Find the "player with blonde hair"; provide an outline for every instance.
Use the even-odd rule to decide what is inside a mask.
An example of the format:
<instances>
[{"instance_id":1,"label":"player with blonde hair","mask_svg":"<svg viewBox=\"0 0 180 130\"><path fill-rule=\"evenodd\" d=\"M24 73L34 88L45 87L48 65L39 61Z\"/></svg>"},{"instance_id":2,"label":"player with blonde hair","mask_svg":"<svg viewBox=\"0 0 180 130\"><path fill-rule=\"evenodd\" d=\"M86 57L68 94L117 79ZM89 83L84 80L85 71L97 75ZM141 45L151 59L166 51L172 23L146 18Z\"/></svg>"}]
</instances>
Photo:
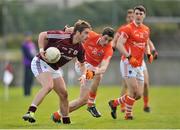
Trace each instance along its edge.
<instances>
[{"instance_id":1,"label":"player with blonde hair","mask_svg":"<svg viewBox=\"0 0 180 130\"><path fill-rule=\"evenodd\" d=\"M68 124L71 123L69 115L69 109L68 94L66 89L66 85L60 69L63 66L74 58L76 57L78 60L80 64L81 69L83 72L81 77L80 78L81 81L85 80L85 79L84 75L86 71L85 66L84 49L81 43L85 41L91 28L90 24L87 22L82 20L78 20L75 24L73 33L66 33L60 30L57 30L42 32L39 35L38 43L39 49L39 54L33 58L31 65L32 73L33 71L34 75L42 87L38 93L36 95L28 109L28 111L22 118L26 121L30 121L28 122L33 123L36 121L34 115L37 109L37 108L52 89L56 92L59 98L59 108L62 114L62 120L64 124ZM61 53L61 57L58 62L54 63L49 63L45 55L46 51L45 50L50 47L56 47Z\"/></svg>"}]
</instances>

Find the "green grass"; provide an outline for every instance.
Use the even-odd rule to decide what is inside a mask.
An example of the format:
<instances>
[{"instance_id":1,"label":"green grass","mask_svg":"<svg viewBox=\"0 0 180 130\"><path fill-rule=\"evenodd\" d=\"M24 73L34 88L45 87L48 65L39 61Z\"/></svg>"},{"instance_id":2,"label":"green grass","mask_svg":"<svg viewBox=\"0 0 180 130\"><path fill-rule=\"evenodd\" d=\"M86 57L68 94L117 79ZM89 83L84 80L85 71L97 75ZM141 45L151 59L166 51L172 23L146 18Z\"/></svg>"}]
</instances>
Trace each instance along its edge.
<instances>
[{"instance_id":1,"label":"green grass","mask_svg":"<svg viewBox=\"0 0 180 130\"><path fill-rule=\"evenodd\" d=\"M30 123L22 121L22 115L25 113L33 98L33 96L30 97L22 97L22 88L10 88L10 96L9 101L5 101L3 95L3 88L4 87L0 86L0 128L3 129L7 128L11 129L15 128L22 129L45 129L43 128L50 129L83 129L87 128L92 129L96 128L97 129L124 129L129 128L127 129L138 128L159 129L159 128L163 129L180 128L180 87L152 87L150 90L150 104L152 109L152 113L146 113L142 111L143 104L142 99L135 103L134 110L134 114L135 120L129 121L123 119L124 115L118 110L118 118L115 120L112 119L110 115L110 110L107 103L110 99L117 98L120 92L120 87L106 87L100 86L99 89L96 103L99 110L102 114L102 118L95 118L90 115L87 111L85 106L78 110L70 114L72 122L73 123L69 125L57 124L53 123L50 119L51 112L58 110L58 99L55 93L51 92L45 99L38 109L36 115L37 122L33 124L28 124ZM69 95L69 99L71 100L77 97L79 93L79 87L72 87L68 89ZM33 89L33 95L39 90L39 86Z\"/></svg>"}]
</instances>

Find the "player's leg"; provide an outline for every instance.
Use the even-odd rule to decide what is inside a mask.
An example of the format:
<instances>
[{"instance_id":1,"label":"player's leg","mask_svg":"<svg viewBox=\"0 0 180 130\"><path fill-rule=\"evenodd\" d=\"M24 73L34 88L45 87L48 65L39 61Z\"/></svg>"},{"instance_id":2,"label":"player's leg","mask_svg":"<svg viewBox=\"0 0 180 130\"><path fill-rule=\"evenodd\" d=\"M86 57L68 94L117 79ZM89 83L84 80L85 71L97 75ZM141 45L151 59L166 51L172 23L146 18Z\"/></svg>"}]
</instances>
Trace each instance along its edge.
<instances>
[{"instance_id":1,"label":"player's leg","mask_svg":"<svg viewBox=\"0 0 180 130\"><path fill-rule=\"evenodd\" d=\"M149 76L147 68L143 71L144 73L144 90L143 94L144 108L143 108L145 112L150 112L149 101Z\"/></svg>"},{"instance_id":2,"label":"player's leg","mask_svg":"<svg viewBox=\"0 0 180 130\"><path fill-rule=\"evenodd\" d=\"M121 60L120 63L120 72L122 76L123 81L122 88L121 96L120 97L113 100L110 100L108 103L110 107L111 111L111 115L113 119L116 119L117 117L117 112L116 114L117 106L120 105L125 105L125 101L127 96L127 84L125 78L129 77L128 76L128 71L130 71L128 67L129 66L127 60L126 62Z\"/></svg>"},{"instance_id":3,"label":"player's leg","mask_svg":"<svg viewBox=\"0 0 180 130\"><path fill-rule=\"evenodd\" d=\"M125 114L126 112L125 119L133 119L133 115L132 113L133 107L135 100L139 100L142 96L143 94L144 80L143 67L141 67L143 66L132 69L132 73L135 75L130 75L133 77L125 78L128 88L128 94L126 98L125 105L126 109Z\"/></svg>"},{"instance_id":4,"label":"player's leg","mask_svg":"<svg viewBox=\"0 0 180 130\"><path fill-rule=\"evenodd\" d=\"M126 80L128 88L128 92L126 97L125 100L125 119L128 120L132 120L133 118L133 108L135 101L136 100L140 99L143 94L143 87L144 83L143 81L136 78L127 78Z\"/></svg>"},{"instance_id":5,"label":"player's leg","mask_svg":"<svg viewBox=\"0 0 180 130\"><path fill-rule=\"evenodd\" d=\"M122 79L122 87L120 95L120 97L126 94L127 90L127 86L125 81L126 80ZM121 112L125 112L125 103L122 103L120 106Z\"/></svg>"},{"instance_id":6,"label":"player's leg","mask_svg":"<svg viewBox=\"0 0 180 130\"><path fill-rule=\"evenodd\" d=\"M117 112L116 114L117 106L122 104L125 105L126 93L125 95L126 91L125 86L127 87L127 84L125 82L125 77L127 73L126 74L127 70L127 65L128 67L127 62L125 65L125 62L121 60L120 63L120 72L122 76L122 89L121 93L120 98L115 98L117 99L111 100L109 101L108 104L111 110L111 115L113 119L116 119L117 117Z\"/></svg>"},{"instance_id":7,"label":"player's leg","mask_svg":"<svg viewBox=\"0 0 180 130\"><path fill-rule=\"evenodd\" d=\"M117 112L116 114L117 106L123 104L125 105L125 101L126 101L127 94L125 94L119 98L112 100L111 99L108 103L111 109L111 115L113 119L116 119L117 117Z\"/></svg>"},{"instance_id":8,"label":"player's leg","mask_svg":"<svg viewBox=\"0 0 180 130\"><path fill-rule=\"evenodd\" d=\"M135 102L135 98L137 94L138 83L136 78L132 77L130 78L125 78L125 80L127 84L128 90L127 88L128 92L127 90L127 95L125 99L125 119L133 119L133 114L131 113L133 113L132 109L133 111L133 106Z\"/></svg>"},{"instance_id":9,"label":"player's leg","mask_svg":"<svg viewBox=\"0 0 180 130\"><path fill-rule=\"evenodd\" d=\"M89 90L90 85L91 81L92 80L86 80L84 85L80 86L80 94L78 98L70 102L69 107L69 111L71 112L79 108L87 103ZM80 75L81 77L82 73L80 67L80 65L78 61L76 61L75 64L75 70L79 77ZM94 67L88 63L85 63L86 68L90 69Z\"/></svg>"},{"instance_id":10,"label":"player's leg","mask_svg":"<svg viewBox=\"0 0 180 130\"><path fill-rule=\"evenodd\" d=\"M121 91L120 96L121 97L127 93L127 85L123 77L122 80L122 87ZM122 103L120 106L120 108L121 112L125 112L125 103ZM122 62L123 61L120 61L120 73L122 73L121 67L123 66L121 66Z\"/></svg>"},{"instance_id":11,"label":"player's leg","mask_svg":"<svg viewBox=\"0 0 180 130\"><path fill-rule=\"evenodd\" d=\"M125 115L126 113L125 119L133 119L132 110L135 100L135 97L138 96L139 96L138 85L139 85L137 76L140 72L141 76L141 78L143 78L144 80L143 74L144 73L139 70L140 69L134 68L129 64L127 60L125 61L121 61L121 70L122 76L124 79L126 83L128 90L127 88L128 92L127 90L128 93L124 95L119 98L109 101L109 105L111 109L111 114L112 118L116 119L117 117L116 110L117 106L123 103L125 103Z\"/></svg>"},{"instance_id":12,"label":"player's leg","mask_svg":"<svg viewBox=\"0 0 180 130\"><path fill-rule=\"evenodd\" d=\"M85 86L81 86L80 89L80 93L79 97L75 99L69 103L69 112L71 112L78 109L79 108L87 103L88 97L89 87L89 83L91 83L87 80L86 79ZM59 109L58 111L57 111L52 114L52 120L57 123L61 122L61 113ZM76 62L75 65L75 70L76 72L80 77L81 73L79 65L79 62Z\"/></svg>"},{"instance_id":13,"label":"player's leg","mask_svg":"<svg viewBox=\"0 0 180 130\"><path fill-rule=\"evenodd\" d=\"M86 104L87 104L89 89L89 87L87 86L81 86L80 89L80 94L78 98L73 100L69 103L69 112L71 112L78 109Z\"/></svg>"},{"instance_id":14,"label":"player's leg","mask_svg":"<svg viewBox=\"0 0 180 130\"><path fill-rule=\"evenodd\" d=\"M78 98L76 99L75 99L69 103L69 112L72 112L76 110L86 104L87 104L89 89L89 88L85 86L81 86L80 89L80 94ZM61 123L61 119L62 115L59 109L58 111L54 112L51 117L54 122L57 123Z\"/></svg>"},{"instance_id":15,"label":"player's leg","mask_svg":"<svg viewBox=\"0 0 180 130\"><path fill-rule=\"evenodd\" d=\"M130 78L124 78L125 81L127 85L127 93L122 96L119 98L109 101L109 105L111 109L111 115L113 119L116 119L117 117L116 110L118 105L125 104L125 119L133 119L132 111L133 105L135 101L135 96L137 92L138 83L136 78L132 77L128 77Z\"/></svg>"},{"instance_id":16,"label":"player's leg","mask_svg":"<svg viewBox=\"0 0 180 130\"><path fill-rule=\"evenodd\" d=\"M69 113L69 108L68 95L65 83L63 77L57 77L59 78L55 78L54 81L54 89L57 94L59 97L60 111L63 123L66 124L72 123L70 122Z\"/></svg>"},{"instance_id":17,"label":"player's leg","mask_svg":"<svg viewBox=\"0 0 180 130\"><path fill-rule=\"evenodd\" d=\"M48 64L41 60L37 57L34 57L31 63L31 69L36 78L41 85L42 87L36 95L33 101L32 102L32 103L29 107L28 111L23 117L24 120L27 121L32 122L30 123L35 122L34 114L36 110L38 105L42 102L45 96L52 90L54 85L53 83L52 70L53 70Z\"/></svg>"},{"instance_id":18,"label":"player's leg","mask_svg":"<svg viewBox=\"0 0 180 130\"><path fill-rule=\"evenodd\" d=\"M29 108L27 113L23 116L23 119L26 121L27 120L32 123L35 122L34 114L36 110L38 105L42 102L44 98L53 88L53 80L51 74L48 72L44 72L40 74L36 77L38 81L41 85L42 87L36 95Z\"/></svg>"},{"instance_id":19,"label":"player's leg","mask_svg":"<svg viewBox=\"0 0 180 130\"><path fill-rule=\"evenodd\" d=\"M87 104L88 106L87 110L91 113L93 117L101 117L101 113L96 109L95 103L97 90L100 82L102 78L102 75L95 75L95 76L90 87L89 96L88 95L88 100Z\"/></svg>"}]
</instances>

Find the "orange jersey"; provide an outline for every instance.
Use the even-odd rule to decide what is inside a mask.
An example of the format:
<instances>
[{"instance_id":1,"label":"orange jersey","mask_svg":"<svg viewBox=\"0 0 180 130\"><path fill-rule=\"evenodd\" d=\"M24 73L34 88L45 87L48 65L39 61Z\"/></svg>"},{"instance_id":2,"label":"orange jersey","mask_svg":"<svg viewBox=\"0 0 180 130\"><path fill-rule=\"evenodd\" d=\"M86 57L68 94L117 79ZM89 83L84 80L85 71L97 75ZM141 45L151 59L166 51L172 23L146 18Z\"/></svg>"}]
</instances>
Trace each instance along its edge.
<instances>
[{"instance_id":1,"label":"orange jersey","mask_svg":"<svg viewBox=\"0 0 180 130\"><path fill-rule=\"evenodd\" d=\"M128 24L124 24L122 25L118 28L117 33L120 33L122 28L126 26Z\"/></svg>"},{"instance_id":2,"label":"orange jersey","mask_svg":"<svg viewBox=\"0 0 180 130\"><path fill-rule=\"evenodd\" d=\"M98 66L102 61L103 59L106 60L109 56L112 57L113 53L113 52L112 48L111 43L107 43L109 44L103 46L98 43L99 39L100 39L101 35L96 33L92 31L90 32L89 33L88 39L84 42L83 46L85 50L85 59L86 61L94 66Z\"/></svg>"},{"instance_id":3,"label":"orange jersey","mask_svg":"<svg viewBox=\"0 0 180 130\"><path fill-rule=\"evenodd\" d=\"M148 40L150 35L150 31L148 27L142 24L143 25L138 26L133 22L128 24L124 26L123 26L118 30L121 36L125 37L126 39L127 37L127 40L125 44L124 43L125 48L129 54L130 54L138 60L139 64L140 65L141 65L143 60L146 46ZM122 59L123 61L126 58L123 54Z\"/></svg>"},{"instance_id":4,"label":"orange jersey","mask_svg":"<svg viewBox=\"0 0 180 130\"><path fill-rule=\"evenodd\" d=\"M121 25L116 32L116 34L114 38L114 43L115 41L117 45L117 41L120 35L121 28L123 28L126 24L122 25Z\"/></svg>"}]
</instances>

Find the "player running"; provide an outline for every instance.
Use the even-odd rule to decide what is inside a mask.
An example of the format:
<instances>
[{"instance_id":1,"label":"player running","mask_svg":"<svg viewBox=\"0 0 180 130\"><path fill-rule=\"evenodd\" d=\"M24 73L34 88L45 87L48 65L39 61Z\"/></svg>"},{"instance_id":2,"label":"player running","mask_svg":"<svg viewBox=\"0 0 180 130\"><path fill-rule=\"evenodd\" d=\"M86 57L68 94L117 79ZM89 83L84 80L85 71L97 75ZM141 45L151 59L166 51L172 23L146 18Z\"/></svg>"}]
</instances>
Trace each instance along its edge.
<instances>
[{"instance_id":1,"label":"player running","mask_svg":"<svg viewBox=\"0 0 180 130\"><path fill-rule=\"evenodd\" d=\"M89 34L88 38L83 45L83 46L85 50L85 65L88 71L87 70L86 76L87 80L85 81L85 85L81 85L80 88L80 94L78 98L70 102L69 107L69 112L71 112L81 107L86 104L88 105L87 110L95 117L100 117L101 113L96 109L95 102L98 87L103 75L103 74L106 70L109 64L109 62L113 54L112 45L111 47L111 42L114 36L114 31L111 27L106 27L103 31L101 35L94 32L93 31L89 32ZM60 112L56 112L54 113L53 114L53 120L56 122L60 122L61 114ZM75 70L79 73L77 74L82 74L82 71L80 71L79 67L79 62L75 62Z\"/></svg>"},{"instance_id":2,"label":"player running","mask_svg":"<svg viewBox=\"0 0 180 130\"><path fill-rule=\"evenodd\" d=\"M90 24L88 22L81 20L80 20L75 23L73 33L66 33L60 30L52 31L42 32L39 34L38 45L40 49L39 48L40 51L38 55L33 58L31 65L32 72L33 72L37 80L38 80L42 87L35 97L30 106L29 107L28 111L22 118L26 121L30 121L28 122L33 123L36 121L34 115L37 109L37 108L49 92L53 89L57 94L59 98L59 107L62 114L62 120L64 124L68 124L71 123L69 115L69 109L68 94L66 89L66 85L62 76L62 74L60 70L62 66L63 66L74 58L77 57L78 61L79 61L82 72L83 75L80 78L81 81L85 80L84 73L85 75L85 67L84 60L85 62L84 53L84 49L81 43L88 38L87 37L89 32L91 28ZM45 56L45 50L49 47L57 47L61 53L61 57L58 62L53 64L49 63Z\"/></svg>"},{"instance_id":3,"label":"player running","mask_svg":"<svg viewBox=\"0 0 180 130\"><path fill-rule=\"evenodd\" d=\"M135 100L136 100L140 99L143 94L144 78L143 69L143 65L144 53L146 53L147 54L149 63L152 63L153 59L153 55L150 52L149 44L148 44L150 33L150 32L149 28L145 25L143 23L146 13L146 9L142 6L136 6L134 9L134 18L133 22L123 26L119 31L119 35L116 46L118 50L122 53L122 56L120 66L121 71L123 79L124 79L128 89L127 88L127 93L122 96L121 97L114 100L109 101L109 105L111 109L111 115L115 120L117 117L116 112L117 106L124 103L125 105L125 119L130 120L134 119L133 118L132 110Z\"/></svg>"},{"instance_id":4,"label":"player running","mask_svg":"<svg viewBox=\"0 0 180 130\"><path fill-rule=\"evenodd\" d=\"M143 97L144 105L143 110L146 112L150 112L149 101L149 76L148 71L146 65L146 64L143 59L143 65L144 81L144 88ZM132 9L128 9L127 12L126 20L127 24L133 21L134 19L134 10ZM154 59L157 59L158 54L154 46L154 45L150 39L149 41L150 49L154 57ZM119 37L121 28L126 25L122 25L118 30L112 43L113 43L113 47L114 49L117 43L117 41ZM122 81L122 88L120 96L123 96L126 92L127 90L127 86L124 79ZM121 112L125 112L125 105L123 102L120 106L121 108Z\"/></svg>"}]
</instances>

